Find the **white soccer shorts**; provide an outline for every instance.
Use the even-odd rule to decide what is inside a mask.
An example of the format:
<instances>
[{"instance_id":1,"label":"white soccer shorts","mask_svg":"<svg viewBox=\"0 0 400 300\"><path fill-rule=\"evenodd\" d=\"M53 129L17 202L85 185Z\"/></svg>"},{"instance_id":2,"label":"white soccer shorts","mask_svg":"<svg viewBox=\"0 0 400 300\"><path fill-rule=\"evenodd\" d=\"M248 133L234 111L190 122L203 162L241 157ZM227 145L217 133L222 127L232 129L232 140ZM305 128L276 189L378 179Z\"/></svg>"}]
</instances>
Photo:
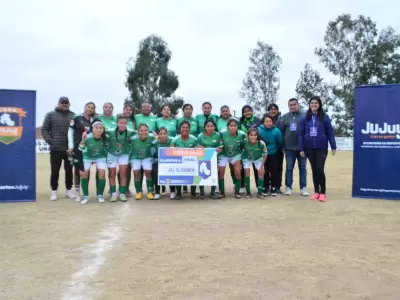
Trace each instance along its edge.
<instances>
[{"instance_id":1,"label":"white soccer shorts","mask_svg":"<svg viewBox=\"0 0 400 300\"><path fill-rule=\"evenodd\" d=\"M142 167L143 169L144 170L152 170L153 160L152 158L146 158L144 159L131 159L130 161L132 168L133 171L138 170L140 170Z\"/></svg>"},{"instance_id":2,"label":"white soccer shorts","mask_svg":"<svg viewBox=\"0 0 400 300\"><path fill-rule=\"evenodd\" d=\"M83 159L84 167L85 171L90 170L92 164L96 164L97 169L102 170L106 170L107 168L107 162L106 158L99 158L97 159Z\"/></svg>"},{"instance_id":3,"label":"white soccer shorts","mask_svg":"<svg viewBox=\"0 0 400 300\"><path fill-rule=\"evenodd\" d=\"M253 160L247 159L243 159L243 165L244 169L250 169L253 163L258 171L261 167L262 166L263 158L259 158L261 159Z\"/></svg>"},{"instance_id":4,"label":"white soccer shorts","mask_svg":"<svg viewBox=\"0 0 400 300\"><path fill-rule=\"evenodd\" d=\"M218 166L222 167L226 167L226 166L228 163L233 165L236 162L241 160L241 156L240 154L233 157L226 157L222 155L219 158Z\"/></svg>"},{"instance_id":5,"label":"white soccer shorts","mask_svg":"<svg viewBox=\"0 0 400 300\"><path fill-rule=\"evenodd\" d=\"M108 168L117 168L117 166L125 166L129 165L129 156L128 154L124 154L116 156L109 153L107 156L107 162Z\"/></svg>"}]
</instances>

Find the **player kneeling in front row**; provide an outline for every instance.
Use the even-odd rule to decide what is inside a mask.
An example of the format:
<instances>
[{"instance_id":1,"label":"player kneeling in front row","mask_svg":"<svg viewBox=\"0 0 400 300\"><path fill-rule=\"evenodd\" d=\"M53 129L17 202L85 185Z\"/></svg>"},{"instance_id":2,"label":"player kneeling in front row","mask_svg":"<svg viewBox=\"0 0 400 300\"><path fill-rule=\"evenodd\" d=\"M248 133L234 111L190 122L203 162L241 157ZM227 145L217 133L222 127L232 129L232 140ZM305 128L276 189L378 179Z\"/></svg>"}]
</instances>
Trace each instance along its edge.
<instances>
[{"instance_id":1,"label":"player kneeling in front row","mask_svg":"<svg viewBox=\"0 0 400 300\"><path fill-rule=\"evenodd\" d=\"M105 177L105 173L107 166L106 158L107 152L107 144L104 127L100 121L94 121L91 126L92 128L89 134L85 131L82 136L82 139L79 145L79 150L82 151L83 157L83 165L80 166L81 185L83 193L83 199L81 200L81 204L86 204L89 200L89 173L92 163L96 164L99 177L97 196L99 202L104 202L103 194L106 182Z\"/></svg>"},{"instance_id":2,"label":"player kneeling in front row","mask_svg":"<svg viewBox=\"0 0 400 300\"><path fill-rule=\"evenodd\" d=\"M142 167L146 177L147 193L147 197L150 201L154 199L153 191L152 168L153 163L152 152L152 143L155 139L153 134L149 133L149 129L147 125L143 123L138 126L138 133L131 138L132 145L130 159L131 164L134 175L134 179L136 191L136 200L142 200L142 194L141 171Z\"/></svg>"},{"instance_id":3,"label":"player kneeling in front row","mask_svg":"<svg viewBox=\"0 0 400 300\"><path fill-rule=\"evenodd\" d=\"M251 198L250 177L250 170L253 163L258 172L258 187L257 198L264 198L266 197L262 194L264 185L264 164L267 157L267 148L264 142L260 140L260 136L258 130L255 128L250 128L247 133L247 137L244 141L244 147L242 155L245 177L246 194L246 198Z\"/></svg>"},{"instance_id":4,"label":"player kneeling in front row","mask_svg":"<svg viewBox=\"0 0 400 300\"><path fill-rule=\"evenodd\" d=\"M127 187L127 179L128 175L129 159L131 148L131 139L135 132L134 130L128 128L128 119L122 115L117 118L117 128L108 130L106 135L107 137L108 148L107 161L109 172L110 189L111 197L110 201L115 203L118 199L118 196L116 190L116 182L117 166L118 166L120 175L119 192L119 200L124 202L127 201L126 195Z\"/></svg>"}]
</instances>

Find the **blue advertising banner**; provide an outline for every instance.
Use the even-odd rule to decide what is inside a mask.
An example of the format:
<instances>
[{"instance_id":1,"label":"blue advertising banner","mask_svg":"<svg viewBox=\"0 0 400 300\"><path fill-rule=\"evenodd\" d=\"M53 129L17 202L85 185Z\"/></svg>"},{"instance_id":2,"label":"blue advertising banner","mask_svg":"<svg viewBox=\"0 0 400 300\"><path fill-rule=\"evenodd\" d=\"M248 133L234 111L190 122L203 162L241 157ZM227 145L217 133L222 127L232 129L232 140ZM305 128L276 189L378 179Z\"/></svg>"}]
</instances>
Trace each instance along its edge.
<instances>
[{"instance_id":1,"label":"blue advertising banner","mask_svg":"<svg viewBox=\"0 0 400 300\"><path fill-rule=\"evenodd\" d=\"M216 186L218 183L217 158L217 153L215 148L159 148L158 163L158 181L159 185L188 185L211 186Z\"/></svg>"},{"instance_id":2,"label":"blue advertising banner","mask_svg":"<svg viewBox=\"0 0 400 300\"><path fill-rule=\"evenodd\" d=\"M361 86L355 88L354 110L354 136L353 169L353 181L352 196L355 197L388 199L400 199L400 185L399 181L400 159L400 85L378 85L376 86Z\"/></svg>"},{"instance_id":3,"label":"blue advertising banner","mask_svg":"<svg viewBox=\"0 0 400 300\"><path fill-rule=\"evenodd\" d=\"M36 91L12 90L0 90L0 157L2 157L0 171L0 202L25 202L36 201L36 145L35 141L36 137Z\"/></svg>"}]
</instances>

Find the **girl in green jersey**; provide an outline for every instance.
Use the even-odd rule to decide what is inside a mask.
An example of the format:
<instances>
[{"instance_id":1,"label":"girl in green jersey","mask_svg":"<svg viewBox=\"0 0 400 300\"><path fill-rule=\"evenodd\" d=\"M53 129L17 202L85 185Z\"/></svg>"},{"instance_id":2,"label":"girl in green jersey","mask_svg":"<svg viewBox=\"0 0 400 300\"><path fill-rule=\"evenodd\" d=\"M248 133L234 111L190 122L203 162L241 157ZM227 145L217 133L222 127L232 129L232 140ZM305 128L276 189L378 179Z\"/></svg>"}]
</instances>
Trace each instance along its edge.
<instances>
[{"instance_id":1,"label":"girl in green jersey","mask_svg":"<svg viewBox=\"0 0 400 300\"><path fill-rule=\"evenodd\" d=\"M222 140L224 148L220 155L218 164L219 168L219 185L221 196L225 198L225 193L224 178L226 165L229 163L234 166L235 180L234 182L235 186L235 197L239 199L241 198L240 192L241 180L241 170L242 166L241 164L243 143L246 136L244 132L238 129L238 121L234 119L228 120L228 128L220 133Z\"/></svg>"},{"instance_id":2,"label":"girl in green jersey","mask_svg":"<svg viewBox=\"0 0 400 300\"><path fill-rule=\"evenodd\" d=\"M113 104L109 102L106 102L103 106L103 114L96 117L97 119L101 121L104 126L106 131L111 130L116 128L117 124L117 119L113 114Z\"/></svg>"},{"instance_id":3,"label":"girl in green jersey","mask_svg":"<svg viewBox=\"0 0 400 300\"><path fill-rule=\"evenodd\" d=\"M221 132L222 130L227 128L228 121L232 118L232 116L230 112L230 108L226 105L223 105L220 109L220 115L217 122L217 128L218 132Z\"/></svg>"},{"instance_id":4,"label":"girl in green jersey","mask_svg":"<svg viewBox=\"0 0 400 300\"><path fill-rule=\"evenodd\" d=\"M220 135L216 130L216 125L214 121L215 120L209 119L204 123L204 132L199 135L198 138L198 143L200 147L209 148L216 148L216 152L219 153L222 151L223 147L222 141ZM217 195L216 192L216 186L212 186L211 189L211 195L210 195L212 199L220 199L222 195ZM200 186L200 199L204 199L204 186Z\"/></svg>"},{"instance_id":5,"label":"girl in green jersey","mask_svg":"<svg viewBox=\"0 0 400 300\"><path fill-rule=\"evenodd\" d=\"M113 202L119 200L116 191L116 182L117 166L118 166L120 175L119 190L119 199L122 201L128 201L125 194L127 189L127 179L129 163L129 157L131 149L131 138L136 132L127 128L127 119L120 115L117 120L117 127L114 129L107 130L106 134L108 145L107 163L109 171L109 177L111 198L110 201Z\"/></svg>"},{"instance_id":6,"label":"girl in green jersey","mask_svg":"<svg viewBox=\"0 0 400 300\"><path fill-rule=\"evenodd\" d=\"M187 103L183 105L182 109L183 113L183 117L179 118L178 121L178 128L180 124L180 123L184 121L188 121L190 124L190 134L196 136L198 135L198 132L197 119L192 116L193 110L193 106L190 104Z\"/></svg>"},{"instance_id":7,"label":"girl in green jersey","mask_svg":"<svg viewBox=\"0 0 400 300\"><path fill-rule=\"evenodd\" d=\"M107 168L106 154L107 156L107 144L104 127L100 121L95 120L91 126L91 133L87 134L86 130L83 132L81 141L79 145L79 149L82 153L83 159L83 165L80 170L81 184L83 192L83 199L81 200L81 204L86 204L89 200L88 190L89 178L89 172L92 164L95 163L99 176L99 180L97 194L98 202L104 202L103 194L105 186L105 171Z\"/></svg>"},{"instance_id":8,"label":"girl in green jersey","mask_svg":"<svg viewBox=\"0 0 400 300\"><path fill-rule=\"evenodd\" d=\"M171 147L186 148L194 148L198 145L198 141L196 137L194 136L189 134L190 130L190 123L186 121L183 121L179 126L179 130L180 134L175 137L172 141L171 143ZM182 186L178 186L176 187L177 193L175 198L173 198L171 193L171 199L175 199L180 200L182 197ZM196 186L191 186L191 197L195 199L196 199Z\"/></svg>"},{"instance_id":9,"label":"girl in green jersey","mask_svg":"<svg viewBox=\"0 0 400 300\"><path fill-rule=\"evenodd\" d=\"M257 196L259 198L264 198L266 197L262 194L264 186L264 164L267 158L267 148L264 142L260 140L258 129L254 128L250 128L247 132L247 138L244 142L243 152L242 154L244 170L245 178L246 194L246 198L251 198L250 179L250 169L252 165L254 166L257 171L258 184L257 189L258 189Z\"/></svg>"},{"instance_id":10,"label":"girl in green jersey","mask_svg":"<svg viewBox=\"0 0 400 300\"><path fill-rule=\"evenodd\" d=\"M197 121L198 131L199 134L202 133L204 126L205 121L208 119L213 119L216 124L218 120L218 116L211 113L212 111L212 106L210 102L205 102L202 104L202 108L203 114L197 115L196 117Z\"/></svg>"},{"instance_id":11,"label":"girl in green jersey","mask_svg":"<svg viewBox=\"0 0 400 300\"><path fill-rule=\"evenodd\" d=\"M153 161L152 156L152 143L155 139L154 135L149 133L149 127L145 124L140 124L138 128L138 133L131 138L132 145L130 157L131 166L134 174L134 179L136 191L136 200L142 200L142 192L141 171L143 168L146 178L147 192L147 197L150 201L154 199L153 191L152 168Z\"/></svg>"},{"instance_id":12,"label":"girl in green jersey","mask_svg":"<svg viewBox=\"0 0 400 300\"><path fill-rule=\"evenodd\" d=\"M153 179L155 187L155 192L154 199L156 200L160 199L160 187L158 184L158 149L161 148L167 148L171 145L173 138L168 136L168 132L166 128L163 127L158 130L157 135L158 133L158 139L154 140L152 143L153 165ZM171 194L171 199L177 198L176 197L175 190L175 186L170 186Z\"/></svg>"},{"instance_id":13,"label":"girl in green jersey","mask_svg":"<svg viewBox=\"0 0 400 300\"><path fill-rule=\"evenodd\" d=\"M171 112L170 108L168 104L164 104L163 106L162 104L161 111L162 117L158 118L156 121L156 128L157 132L160 128L164 127L168 130L169 136L174 137L176 136L177 132L177 119L172 118L171 116Z\"/></svg>"}]
</instances>

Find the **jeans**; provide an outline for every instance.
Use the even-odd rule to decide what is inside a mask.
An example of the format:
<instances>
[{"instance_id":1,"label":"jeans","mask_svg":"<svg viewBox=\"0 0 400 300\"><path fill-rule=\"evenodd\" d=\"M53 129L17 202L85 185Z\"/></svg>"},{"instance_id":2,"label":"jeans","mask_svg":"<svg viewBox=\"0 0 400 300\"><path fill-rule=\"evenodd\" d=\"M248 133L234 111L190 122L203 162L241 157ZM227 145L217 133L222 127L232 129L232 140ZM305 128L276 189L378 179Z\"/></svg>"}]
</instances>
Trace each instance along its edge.
<instances>
[{"instance_id":1,"label":"jeans","mask_svg":"<svg viewBox=\"0 0 400 300\"><path fill-rule=\"evenodd\" d=\"M301 157L300 155L300 151L296 150L286 150L285 154L286 156L286 166L285 183L286 187L291 188L292 188L293 182L293 170L295 166L296 160L297 158L298 163L300 179L300 189L305 188L307 185L307 171L306 167L307 163L307 158L305 157Z\"/></svg>"},{"instance_id":2,"label":"jeans","mask_svg":"<svg viewBox=\"0 0 400 300\"><path fill-rule=\"evenodd\" d=\"M66 151L51 151L50 154L51 174L50 183L52 191L56 191L58 188L59 174L62 163L63 161L64 163L65 177L65 181L66 189L69 190L72 188L73 174L72 170L72 166L68 158Z\"/></svg>"}]
</instances>

